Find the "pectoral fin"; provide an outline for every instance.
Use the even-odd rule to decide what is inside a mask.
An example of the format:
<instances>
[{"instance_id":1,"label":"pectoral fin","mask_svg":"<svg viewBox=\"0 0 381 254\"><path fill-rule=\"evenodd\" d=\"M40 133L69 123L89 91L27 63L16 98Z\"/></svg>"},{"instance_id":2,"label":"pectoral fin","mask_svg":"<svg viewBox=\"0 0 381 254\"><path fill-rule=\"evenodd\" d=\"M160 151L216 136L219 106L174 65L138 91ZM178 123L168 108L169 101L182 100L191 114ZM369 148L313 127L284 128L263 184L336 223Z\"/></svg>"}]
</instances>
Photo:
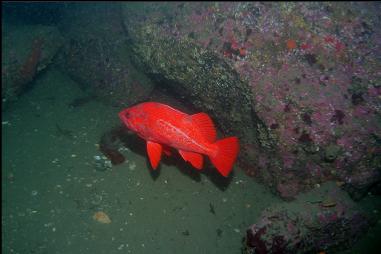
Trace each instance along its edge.
<instances>
[{"instance_id":1,"label":"pectoral fin","mask_svg":"<svg viewBox=\"0 0 381 254\"><path fill-rule=\"evenodd\" d=\"M179 150L180 155L181 155L184 160L190 162L194 168L201 170L203 166L203 156L200 154L192 152L185 151Z\"/></svg>"},{"instance_id":2,"label":"pectoral fin","mask_svg":"<svg viewBox=\"0 0 381 254\"><path fill-rule=\"evenodd\" d=\"M154 142L148 141L147 142L147 151L151 165L154 170L156 169L160 161L162 152L162 145L159 144Z\"/></svg>"}]
</instances>

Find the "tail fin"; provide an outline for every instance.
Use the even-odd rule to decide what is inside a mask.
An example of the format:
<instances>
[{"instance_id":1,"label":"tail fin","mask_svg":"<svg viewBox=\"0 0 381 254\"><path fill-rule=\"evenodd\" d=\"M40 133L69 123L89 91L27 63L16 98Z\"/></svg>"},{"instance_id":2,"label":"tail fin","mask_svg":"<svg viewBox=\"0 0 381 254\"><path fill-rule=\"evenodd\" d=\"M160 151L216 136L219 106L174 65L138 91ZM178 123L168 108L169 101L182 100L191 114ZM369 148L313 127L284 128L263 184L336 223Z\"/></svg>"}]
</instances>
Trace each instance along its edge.
<instances>
[{"instance_id":1,"label":"tail fin","mask_svg":"<svg viewBox=\"0 0 381 254\"><path fill-rule=\"evenodd\" d=\"M230 137L218 141L214 144L217 146L217 150L215 154L210 156L210 159L213 164L217 169L223 176L227 177L231 171L234 163L236 160L238 154L239 148L239 142L237 137Z\"/></svg>"}]
</instances>

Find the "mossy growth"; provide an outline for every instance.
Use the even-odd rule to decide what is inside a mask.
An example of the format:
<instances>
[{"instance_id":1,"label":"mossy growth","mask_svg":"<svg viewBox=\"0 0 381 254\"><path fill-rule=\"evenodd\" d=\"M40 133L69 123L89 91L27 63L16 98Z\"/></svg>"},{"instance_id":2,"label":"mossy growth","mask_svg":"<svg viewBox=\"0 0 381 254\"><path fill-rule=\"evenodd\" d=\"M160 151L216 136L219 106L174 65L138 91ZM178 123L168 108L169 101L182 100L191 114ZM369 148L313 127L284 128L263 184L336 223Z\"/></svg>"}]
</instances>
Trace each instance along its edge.
<instances>
[{"instance_id":1,"label":"mossy growth","mask_svg":"<svg viewBox=\"0 0 381 254\"><path fill-rule=\"evenodd\" d=\"M332 162L339 156L341 152L341 148L338 145L334 144L329 144L325 149L324 156L324 160L328 162Z\"/></svg>"}]
</instances>

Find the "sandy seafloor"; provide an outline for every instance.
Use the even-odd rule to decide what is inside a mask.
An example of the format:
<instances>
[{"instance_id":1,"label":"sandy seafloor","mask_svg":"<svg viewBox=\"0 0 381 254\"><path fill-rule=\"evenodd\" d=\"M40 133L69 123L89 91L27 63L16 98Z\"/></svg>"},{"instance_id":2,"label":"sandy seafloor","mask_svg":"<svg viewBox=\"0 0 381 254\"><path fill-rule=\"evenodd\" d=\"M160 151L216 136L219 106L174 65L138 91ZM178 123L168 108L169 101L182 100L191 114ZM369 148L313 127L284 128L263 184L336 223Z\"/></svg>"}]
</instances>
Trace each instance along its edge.
<instances>
[{"instance_id":1,"label":"sandy seafloor","mask_svg":"<svg viewBox=\"0 0 381 254\"><path fill-rule=\"evenodd\" d=\"M258 219L262 210L272 204L282 201L270 193L268 189L245 175L239 168L235 168L233 177L225 189L217 187L218 177L212 179L211 174L197 174L193 177L175 166L163 163L156 178L151 176L145 155L137 154L127 149L123 152L128 161L105 171L96 170L94 156L102 156L97 147L101 134L119 124L118 113L120 109L105 105L96 100L75 108L68 106L73 99L86 95L75 82L56 70L50 69L38 77L30 91L20 97L2 117L2 238L2 253L84 253L219 253L241 253L242 241L246 228ZM351 250L342 253L371 253L381 237L380 222ZM111 224L101 224L92 218L95 211L104 211L111 219ZM369 210L377 212L375 197L368 197L362 201Z\"/></svg>"}]
</instances>

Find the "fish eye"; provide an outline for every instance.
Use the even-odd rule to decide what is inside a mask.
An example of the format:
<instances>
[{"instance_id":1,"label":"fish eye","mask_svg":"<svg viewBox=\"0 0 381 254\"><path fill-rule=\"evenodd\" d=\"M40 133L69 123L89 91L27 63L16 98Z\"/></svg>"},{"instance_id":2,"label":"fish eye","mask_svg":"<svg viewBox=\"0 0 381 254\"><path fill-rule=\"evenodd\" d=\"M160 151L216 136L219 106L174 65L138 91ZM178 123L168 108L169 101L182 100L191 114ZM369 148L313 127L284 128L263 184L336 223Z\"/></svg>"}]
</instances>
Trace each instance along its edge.
<instances>
[{"instance_id":1,"label":"fish eye","mask_svg":"<svg viewBox=\"0 0 381 254\"><path fill-rule=\"evenodd\" d=\"M129 118L130 114L128 111L126 112L125 113L125 117L128 118Z\"/></svg>"}]
</instances>

